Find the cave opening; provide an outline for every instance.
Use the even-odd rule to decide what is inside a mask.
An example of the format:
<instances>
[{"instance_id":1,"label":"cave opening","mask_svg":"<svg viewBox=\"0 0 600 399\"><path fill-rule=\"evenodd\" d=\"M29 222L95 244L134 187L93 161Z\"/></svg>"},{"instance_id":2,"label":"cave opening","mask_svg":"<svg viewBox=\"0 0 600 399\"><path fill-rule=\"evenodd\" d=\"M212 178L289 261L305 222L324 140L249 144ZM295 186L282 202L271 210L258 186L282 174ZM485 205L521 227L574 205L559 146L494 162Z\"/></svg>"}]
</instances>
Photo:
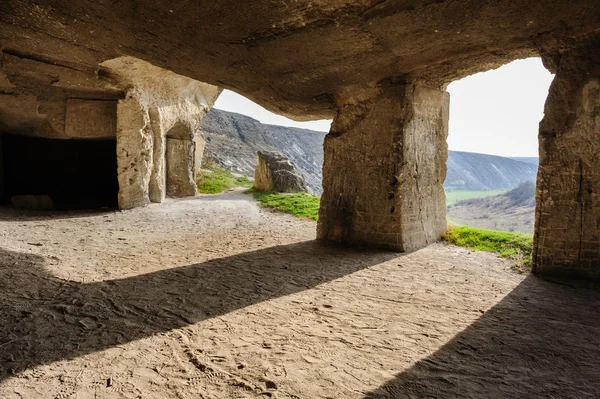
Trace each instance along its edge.
<instances>
[{"instance_id":1,"label":"cave opening","mask_svg":"<svg viewBox=\"0 0 600 399\"><path fill-rule=\"evenodd\" d=\"M544 66L540 58L528 58L509 63L497 69L469 76L451 83L446 90L450 93L450 111L448 145L450 150L447 165L447 176L444 185L447 199L449 223L487 229L519 232L534 234L537 174L539 160L538 137L539 124L544 115L544 107L553 76Z\"/></svg>"},{"instance_id":2,"label":"cave opening","mask_svg":"<svg viewBox=\"0 0 600 399\"><path fill-rule=\"evenodd\" d=\"M118 193L116 139L54 139L5 134L0 137L0 202L4 205L13 205L20 208L68 210L102 208L118 208Z\"/></svg>"}]
</instances>

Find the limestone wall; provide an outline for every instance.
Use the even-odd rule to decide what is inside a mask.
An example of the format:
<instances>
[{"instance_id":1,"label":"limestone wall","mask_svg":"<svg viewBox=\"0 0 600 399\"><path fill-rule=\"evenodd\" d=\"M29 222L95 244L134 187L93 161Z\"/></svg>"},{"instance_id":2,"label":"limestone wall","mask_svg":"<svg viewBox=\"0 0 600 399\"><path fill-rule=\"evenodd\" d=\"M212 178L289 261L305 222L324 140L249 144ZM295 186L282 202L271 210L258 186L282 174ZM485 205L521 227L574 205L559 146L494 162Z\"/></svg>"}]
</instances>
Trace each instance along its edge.
<instances>
[{"instance_id":1,"label":"limestone wall","mask_svg":"<svg viewBox=\"0 0 600 399\"><path fill-rule=\"evenodd\" d=\"M120 208L129 208L146 204L150 202L162 202L168 193L177 196L196 194L195 178L196 166L195 142L204 136L199 135L201 122L216 100L221 91L218 87L196 81L173 73L132 57L122 57L101 63L100 75L117 86L126 87L126 99L119 101L119 107L117 128L119 183L122 188L119 195ZM173 142L169 153L165 152L169 148L167 136L183 142L179 143ZM174 183L172 188L167 187L167 176L171 176ZM167 160L171 161L172 165L166 165Z\"/></svg>"},{"instance_id":2,"label":"limestone wall","mask_svg":"<svg viewBox=\"0 0 600 399\"><path fill-rule=\"evenodd\" d=\"M62 64L58 61L51 61L32 55L2 52L0 66L0 132L56 139L83 138L91 139L106 138L114 138L116 133L116 111L118 99L123 97L123 91L109 83L98 79L93 71L79 70Z\"/></svg>"},{"instance_id":3,"label":"limestone wall","mask_svg":"<svg viewBox=\"0 0 600 399\"><path fill-rule=\"evenodd\" d=\"M537 191L536 232L534 248L534 271L543 274L558 274L599 278L600 274L600 39L586 47L545 60L558 73L551 87L545 111L545 117L540 126L540 162Z\"/></svg>"},{"instance_id":4,"label":"limestone wall","mask_svg":"<svg viewBox=\"0 0 600 399\"><path fill-rule=\"evenodd\" d=\"M196 147L204 148L199 128L202 120L220 93L220 89L173 73L132 57L122 57L104 62L94 69L67 61L38 54L3 50L0 54L0 134L5 133L56 139L98 139L117 138L118 171L119 181L119 206L124 209L163 201L167 192L166 138L169 134L187 142L180 146L181 153L171 151L170 158L174 164L170 168L173 176L187 176L170 193L174 195L195 195L194 175L197 156L188 154Z\"/></svg>"}]
</instances>

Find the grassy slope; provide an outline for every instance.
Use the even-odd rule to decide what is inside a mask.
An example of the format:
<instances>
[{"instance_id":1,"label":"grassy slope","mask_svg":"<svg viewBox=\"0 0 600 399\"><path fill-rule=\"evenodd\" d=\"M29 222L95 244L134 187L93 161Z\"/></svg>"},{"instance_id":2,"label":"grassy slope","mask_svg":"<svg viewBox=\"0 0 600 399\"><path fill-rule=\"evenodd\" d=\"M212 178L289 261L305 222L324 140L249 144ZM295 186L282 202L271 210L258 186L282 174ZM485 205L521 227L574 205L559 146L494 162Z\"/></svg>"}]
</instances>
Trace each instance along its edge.
<instances>
[{"instance_id":1,"label":"grassy slope","mask_svg":"<svg viewBox=\"0 0 600 399\"><path fill-rule=\"evenodd\" d=\"M242 187L249 188L252 186L252 182L245 177L236 177L228 170L218 166L214 163L209 161L204 164L202 170L197 179L197 185L199 193L210 194L215 194L220 193L234 187Z\"/></svg>"},{"instance_id":2,"label":"grassy slope","mask_svg":"<svg viewBox=\"0 0 600 399\"><path fill-rule=\"evenodd\" d=\"M493 252L503 257L513 259L520 270L524 267L529 267L531 262L531 256L533 244L533 235L518 233L479 229L463 226L450 226L443 238L444 242L480 251Z\"/></svg>"},{"instance_id":3,"label":"grassy slope","mask_svg":"<svg viewBox=\"0 0 600 399\"><path fill-rule=\"evenodd\" d=\"M533 236L527 234L472 228L467 226L450 223L449 229L443 238L444 242L478 251L485 251L495 253L503 257L512 259L515 263L517 270L522 271L530 267L533 242ZM314 220L318 220L318 213L320 197L309 194L293 194L265 193L253 191L254 196L263 206L301 217L307 217Z\"/></svg>"},{"instance_id":4,"label":"grassy slope","mask_svg":"<svg viewBox=\"0 0 600 399\"><path fill-rule=\"evenodd\" d=\"M269 193L254 191L252 191L254 196L263 206L301 217L306 217L314 220L318 220L318 213L320 202L320 197L311 194L303 193L288 194L282 193Z\"/></svg>"},{"instance_id":5,"label":"grassy slope","mask_svg":"<svg viewBox=\"0 0 600 399\"><path fill-rule=\"evenodd\" d=\"M506 192L508 190L494 190L478 191L456 190L457 191L451 190L453 191L446 191L446 200L447 206L452 205L457 202L462 200L476 198L482 198L496 195L501 194Z\"/></svg>"},{"instance_id":6,"label":"grassy slope","mask_svg":"<svg viewBox=\"0 0 600 399\"><path fill-rule=\"evenodd\" d=\"M480 251L486 251L496 253L503 257L513 259L520 270L529 266L531 259L531 254L533 243L533 235L472 228L449 220L451 225L443 238L444 242ZM320 197L311 194L303 193L288 194L284 193L268 193L249 190L257 201L266 207L297 216L317 220L320 201ZM233 187L250 187L252 183L246 177L234 177L231 172L212 163L205 164L205 170L198 179L198 190L203 193L219 193ZM467 198L471 198L474 193L493 195L499 193L491 191L475 192L456 191L448 194L454 194L453 199L462 196L472 196Z\"/></svg>"}]
</instances>

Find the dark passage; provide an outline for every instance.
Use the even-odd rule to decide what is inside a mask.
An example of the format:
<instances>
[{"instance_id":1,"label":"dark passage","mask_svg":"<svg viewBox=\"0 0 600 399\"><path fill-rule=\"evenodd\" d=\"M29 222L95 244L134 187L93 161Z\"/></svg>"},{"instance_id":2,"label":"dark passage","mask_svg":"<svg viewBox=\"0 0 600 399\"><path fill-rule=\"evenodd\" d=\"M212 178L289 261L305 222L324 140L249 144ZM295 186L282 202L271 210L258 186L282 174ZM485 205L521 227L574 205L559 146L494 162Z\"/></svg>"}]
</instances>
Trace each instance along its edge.
<instances>
[{"instance_id":1,"label":"dark passage","mask_svg":"<svg viewBox=\"0 0 600 399\"><path fill-rule=\"evenodd\" d=\"M2 135L1 139L0 194L0 201L4 204L10 204L12 196L21 195L48 195L57 209L79 209L109 207L117 207L118 183L117 176L116 139L90 140L63 140L7 135Z\"/></svg>"}]
</instances>

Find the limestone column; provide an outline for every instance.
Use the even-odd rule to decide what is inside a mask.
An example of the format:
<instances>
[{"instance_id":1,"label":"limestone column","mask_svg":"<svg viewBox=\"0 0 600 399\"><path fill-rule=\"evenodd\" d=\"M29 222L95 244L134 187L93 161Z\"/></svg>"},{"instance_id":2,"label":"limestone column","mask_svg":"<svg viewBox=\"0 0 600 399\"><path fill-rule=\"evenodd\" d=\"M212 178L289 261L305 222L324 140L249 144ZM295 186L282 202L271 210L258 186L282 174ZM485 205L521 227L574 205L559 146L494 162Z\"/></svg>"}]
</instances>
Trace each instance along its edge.
<instances>
[{"instance_id":1,"label":"limestone column","mask_svg":"<svg viewBox=\"0 0 600 399\"><path fill-rule=\"evenodd\" d=\"M153 134L149 115L145 108L141 106L137 99L130 96L118 102L117 109L117 162L119 187L118 202L120 209L128 209L149 204L149 185L152 169Z\"/></svg>"},{"instance_id":2,"label":"limestone column","mask_svg":"<svg viewBox=\"0 0 600 399\"><path fill-rule=\"evenodd\" d=\"M556 74L545 108L545 116L540 125L540 164L538 176L536 222L533 259L535 273L598 278L600 274L600 36L580 47L545 55L544 62Z\"/></svg>"},{"instance_id":3,"label":"limestone column","mask_svg":"<svg viewBox=\"0 0 600 399\"><path fill-rule=\"evenodd\" d=\"M323 190L318 226L318 238L352 245L385 248L400 251L411 251L425 246L438 240L447 228L445 194L443 189L446 173L449 96L446 92L413 85L403 85L359 90L350 90L335 97L340 110L324 143Z\"/></svg>"}]
</instances>

